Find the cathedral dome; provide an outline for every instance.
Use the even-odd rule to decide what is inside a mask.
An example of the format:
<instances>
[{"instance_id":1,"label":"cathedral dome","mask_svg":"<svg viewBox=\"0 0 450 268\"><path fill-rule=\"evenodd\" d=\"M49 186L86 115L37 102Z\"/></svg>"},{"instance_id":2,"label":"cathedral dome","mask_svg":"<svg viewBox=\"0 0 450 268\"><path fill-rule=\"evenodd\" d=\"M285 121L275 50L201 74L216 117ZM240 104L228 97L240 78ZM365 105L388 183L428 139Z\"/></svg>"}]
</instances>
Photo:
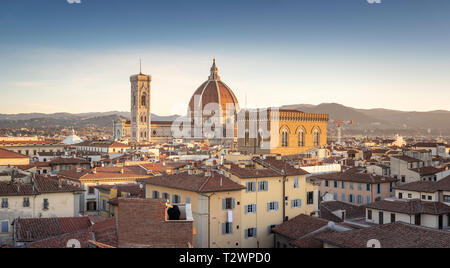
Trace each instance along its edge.
<instances>
[{"instance_id":1,"label":"cathedral dome","mask_svg":"<svg viewBox=\"0 0 450 268\"><path fill-rule=\"evenodd\" d=\"M83 142L83 140L79 137L76 135L75 136L75 132L76 131L72 130L72 135L69 136L65 138L62 142L64 144L68 145L72 145L77 144Z\"/></svg>"},{"instance_id":2,"label":"cathedral dome","mask_svg":"<svg viewBox=\"0 0 450 268\"><path fill-rule=\"evenodd\" d=\"M214 59L209 78L197 89L191 98L189 105L190 112L194 112L196 110L203 112L206 105L213 103L219 104L222 110L223 114L223 118L225 118L226 108L227 110L227 104L232 104L236 113L240 112L239 111L239 106L238 101L232 90L223 82L220 79L218 73L218 69L216 65L215 59ZM197 104L196 101L196 96L198 96L197 99Z\"/></svg>"}]
</instances>

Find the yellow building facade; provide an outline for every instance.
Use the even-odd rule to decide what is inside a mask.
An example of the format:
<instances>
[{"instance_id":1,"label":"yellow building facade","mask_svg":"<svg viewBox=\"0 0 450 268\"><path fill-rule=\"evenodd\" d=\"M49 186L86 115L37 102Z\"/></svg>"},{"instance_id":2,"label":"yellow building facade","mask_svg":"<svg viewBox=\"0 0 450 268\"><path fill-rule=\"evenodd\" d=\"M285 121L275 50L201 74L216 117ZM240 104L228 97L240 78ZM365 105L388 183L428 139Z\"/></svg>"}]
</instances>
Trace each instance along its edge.
<instances>
[{"instance_id":1,"label":"yellow building facade","mask_svg":"<svg viewBox=\"0 0 450 268\"><path fill-rule=\"evenodd\" d=\"M310 149L323 147L327 145L327 124L329 120L328 114L305 113L297 110L268 109L266 110L245 110L238 118L238 149L243 152L254 154L268 154L291 155L305 153Z\"/></svg>"},{"instance_id":2,"label":"yellow building facade","mask_svg":"<svg viewBox=\"0 0 450 268\"><path fill-rule=\"evenodd\" d=\"M271 228L300 214L310 215L316 211L318 202L318 186L312 183L306 176L306 172L292 167L286 175L279 174L268 168L258 165L249 173L248 167L238 168L234 165L225 165L220 172L222 177L230 180L242 186L239 190L217 190L209 192L202 192L186 189L181 185L166 183L170 180L170 176L164 179L166 185L161 185L152 178L141 182L146 184L146 197L150 198L167 200L171 203L187 203L191 204L196 232L194 239L194 247L205 248L272 248L274 239Z\"/></svg>"}]
</instances>

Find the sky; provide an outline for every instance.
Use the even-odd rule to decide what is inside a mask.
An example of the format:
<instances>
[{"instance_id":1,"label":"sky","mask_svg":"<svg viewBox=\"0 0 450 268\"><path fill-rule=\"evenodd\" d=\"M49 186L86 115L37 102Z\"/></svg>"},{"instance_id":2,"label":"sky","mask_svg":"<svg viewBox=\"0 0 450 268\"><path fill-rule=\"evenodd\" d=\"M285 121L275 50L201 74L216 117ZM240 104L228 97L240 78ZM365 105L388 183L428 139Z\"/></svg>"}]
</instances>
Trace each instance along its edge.
<instances>
[{"instance_id":1,"label":"sky","mask_svg":"<svg viewBox=\"0 0 450 268\"><path fill-rule=\"evenodd\" d=\"M383 0L378 4L371 4L366 0L168 0L160 1L138 0L1 0L0 8L0 113L61 112L75 112L130 111L130 76L139 72L139 60L142 59L142 72L152 76L152 112L161 115L180 114L184 112L193 93L208 77L213 58L216 58L220 77L235 93L242 107L264 107L294 104L316 104L333 102L357 108L383 108L410 111L450 110L450 0Z\"/></svg>"}]
</instances>

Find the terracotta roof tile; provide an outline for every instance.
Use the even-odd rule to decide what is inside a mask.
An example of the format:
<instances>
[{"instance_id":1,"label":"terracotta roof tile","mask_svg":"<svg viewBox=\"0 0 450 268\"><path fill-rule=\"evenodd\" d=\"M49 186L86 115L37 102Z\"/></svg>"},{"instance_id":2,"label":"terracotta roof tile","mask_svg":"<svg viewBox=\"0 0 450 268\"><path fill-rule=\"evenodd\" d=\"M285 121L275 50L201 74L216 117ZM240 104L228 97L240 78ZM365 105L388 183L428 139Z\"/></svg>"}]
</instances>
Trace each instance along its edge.
<instances>
[{"instance_id":1,"label":"terracotta roof tile","mask_svg":"<svg viewBox=\"0 0 450 268\"><path fill-rule=\"evenodd\" d=\"M338 247L349 248L366 248L369 240L376 239L381 242L381 248L450 248L450 233L446 231L442 231L424 227L412 225L401 222L393 223L366 228L352 230L343 232L325 233L317 235L316 239L320 241L325 242Z\"/></svg>"},{"instance_id":2,"label":"terracotta roof tile","mask_svg":"<svg viewBox=\"0 0 450 268\"><path fill-rule=\"evenodd\" d=\"M187 173L183 173L165 176L158 176L137 181L141 183L155 185L184 190L198 192L205 192L228 191L232 191L245 189L245 187L241 185L222 175L218 174L214 172L211 176L206 176L202 174L198 175L190 175Z\"/></svg>"}]
</instances>

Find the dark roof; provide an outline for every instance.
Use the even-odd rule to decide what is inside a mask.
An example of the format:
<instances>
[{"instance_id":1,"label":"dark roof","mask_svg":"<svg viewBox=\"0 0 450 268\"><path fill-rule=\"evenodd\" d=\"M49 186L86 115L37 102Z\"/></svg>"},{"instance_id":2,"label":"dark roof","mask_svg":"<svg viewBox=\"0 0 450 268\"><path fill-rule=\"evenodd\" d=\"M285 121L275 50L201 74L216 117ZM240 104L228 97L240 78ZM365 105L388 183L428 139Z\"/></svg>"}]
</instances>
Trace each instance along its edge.
<instances>
[{"instance_id":1,"label":"dark roof","mask_svg":"<svg viewBox=\"0 0 450 268\"><path fill-rule=\"evenodd\" d=\"M253 178L272 177L276 177L280 176L280 174L271 169L267 168L253 168L249 167L243 168L235 164L226 164L223 167L224 170L240 178ZM230 169L226 166L229 165Z\"/></svg>"},{"instance_id":2,"label":"dark roof","mask_svg":"<svg viewBox=\"0 0 450 268\"><path fill-rule=\"evenodd\" d=\"M309 174L308 172L300 168L296 168L289 163L288 161L284 160L279 160L274 157L268 157L264 159L258 158L253 158L253 160L259 164L267 168L270 168L277 172L281 175L293 176L300 175L305 175Z\"/></svg>"},{"instance_id":3,"label":"dark roof","mask_svg":"<svg viewBox=\"0 0 450 268\"><path fill-rule=\"evenodd\" d=\"M445 171L445 168L438 168L430 166L428 167L424 167L420 168L410 169L411 170L418 173L422 176L433 175L440 172Z\"/></svg>"},{"instance_id":4,"label":"dark roof","mask_svg":"<svg viewBox=\"0 0 450 268\"><path fill-rule=\"evenodd\" d=\"M422 160L414 158L404 155L399 155L401 156L393 156L390 158L394 158L410 163L419 162L423 162Z\"/></svg>"},{"instance_id":5,"label":"dark roof","mask_svg":"<svg viewBox=\"0 0 450 268\"><path fill-rule=\"evenodd\" d=\"M450 213L450 206L440 202L428 202L417 199L407 200L401 199L403 200L385 200L377 201L372 203L365 206L369 209L374 209L386 211L402 213L412 215L422 214L439 215L446 214Z\"/></svg>"},{"instance_id":6,"label":"dark roof","mask_svg":"<svg viewBox=\"0 0 450 268\"><path fill-rule=\"evenodd\" d=\"M186 172L177 174L165 176L158 176L146 179L137 180L141 183L167 187L171 188L197 192L207 192L228 191L232 191L245 189L245 187L222 175L217 173L213 172L211 176L205 176L204 174L194 175L190 175Z\"/></svg>"},{"instance_id":7,"label":"dark roof","mask_svg":"<svg viewBox=\"0 0 450 268\"><path fill-rule=\"evenodd\" d=\"M450 175L442 179L437 182L436 183L439 190L446 191L450 191Z\"/></svg>"},{"instance_id":8,"label":"dark roof","mask_svg":"<svg viewBox=\"0 0 450 268\"><path fill-rule=\"evenodd\" d=\"M40 240L64 234L71 233L86 229L92 226L92 224L89 217L61 217L57 218L19 218L15 220L16 229L15 227L17 240L19 242L28 242Z\"/></svg>"},{"instance_id":9,"label":"dark roof","mask_svg":"<svg viewBox=\"0 0 450 268\"><path fill-rule=\"evenodd\" d=\"M314 217L302 214L298 216L280 224L272 229L272 231L278 234L293 240L298 239L325 226L327 226L329 221L324 219Z\"/></svg>"},{"instance_id":10,"label":"dark roof","mask_svg":"<svg viewBox=\"0 0 450 268\"><path fill-rule=\"evenodd\" d=\"M379 241L382 248L450 248L450 234L449 232L418 226L408 224L400 222L393 223L366 228L352 230L343 232L323 233L316 236L317 240L339 247L348 248L366 248L369 240L375 239Z\"/></svg>"},{"instance_id":11,"label":"dark roof","mask_svg":"<svg viewBox=\"0 0 450 268\"><path fill-rule=\"evenodd\" d=\"M90 162L88 160L80 158L69 157L65 158L63 157L59 157L49 161L50 165L65 164L90 164Z\"/></svg>"},{"instance_id":12,"label":"dark roof","mask_svg":"<svg viewBox=\"0 0 450 268\"><path fill-rule=\"evenodd\" d=\"M342 219L333 214L334 211L345 210L345 215L346 219L362 218L365 217L365 206L357 206L346 203L339 201L327 201L325 202L321 202L319 206L320 213L320 217L324 219L336 222L342 222Z\"/></svg>"},{"instance_id":13,"label":"dark roof","mask_svg":"<svg viewBox=\"0 0 450 268\"><path fill-rule=\"evenodd\" d=\"M430 148L436 148L438 146L444 146L446 145L442 143L432 142L421 142L414 144L415 147Z\"/></svg>"},{"instance_id":14,"label":"dark roof","mask_svg":"<svg viewBox=\"0 0 450 268\"><path fill-rule=\"evenodd\" d=\"M14 196L31 195L35 195L45 193L52 193L75 192L80 192L84 190L79 187L73 185L67 184L61 181L54 177L49 177L38 175L32 178L32 183L28 183L4 182L0 182L0 196Z\"/></svg>"},{"instance_id":15,"label":"dark roof","mask_svg":"<svg viewBox=\"0 0 450 268\"><path fill-rule=\"evenodd\" d=\"M308 236L297 239L290 242L290 244L298 248L323 248L323 242L320 241L315 238L320 234L327 234L337 232L331 229L326 229L319 232L312 234Z\"/></svg>"},{"instance_id":16,"label":"dark roof","mask_svg":"<svg viewBox=\"0 0 450 268\"><path fill-rule=\"evenodd\" d=\"M433 193L439 190L437 182L427 181L417 181L419 182L414 182L395 187L395 189L408 191L423 192L429 193Z\"/></svg>"},{"instance_id":17,"label":"dark roof","mask_svg":"<svg viewBox=\"0 0 450 268\"><path fill-rule=\"evenodd\" d=\"M331 173L312 176L312 178L314 178L322 180L329 180L344 181L360 183L374 184L383 183L393 182L398 181L395 179L390 177L380 176L364 173L341 172L334 172L336 173Z\"/></svg>"}]
</instances>

